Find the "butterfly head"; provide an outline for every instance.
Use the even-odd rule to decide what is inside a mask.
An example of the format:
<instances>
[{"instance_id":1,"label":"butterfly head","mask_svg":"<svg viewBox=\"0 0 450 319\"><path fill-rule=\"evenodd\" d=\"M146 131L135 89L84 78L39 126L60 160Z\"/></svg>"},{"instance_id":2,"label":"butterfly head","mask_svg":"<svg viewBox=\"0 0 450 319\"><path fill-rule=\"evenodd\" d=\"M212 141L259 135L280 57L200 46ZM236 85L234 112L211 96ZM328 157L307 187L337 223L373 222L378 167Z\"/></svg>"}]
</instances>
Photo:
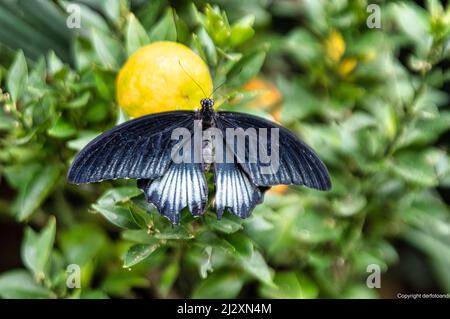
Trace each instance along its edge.
<instances>
[{"instance_id":1,"label":"butterfly head","mask_svg":"<svg viewBox=\"0 0 450 319\"><path fill-rule=\"evenodd\" d=\"M214 100L210 98L203 98L205 99L201 99L200 104L203 110L209 110L213 108L214 104Z\"/></svg>"}]
</instances>

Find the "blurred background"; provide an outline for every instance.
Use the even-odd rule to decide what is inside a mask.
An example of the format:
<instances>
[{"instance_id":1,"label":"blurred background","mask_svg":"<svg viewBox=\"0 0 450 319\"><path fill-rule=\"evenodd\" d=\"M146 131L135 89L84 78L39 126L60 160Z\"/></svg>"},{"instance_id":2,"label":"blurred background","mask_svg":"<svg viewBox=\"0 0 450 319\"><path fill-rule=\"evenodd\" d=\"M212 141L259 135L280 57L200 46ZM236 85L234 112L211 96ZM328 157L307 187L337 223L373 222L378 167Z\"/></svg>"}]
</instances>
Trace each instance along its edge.
<instances>
[{"instance_id":1,"label":"blurred background","mask_svg":"<svg viewBox=\"0 0 450 319\"><path fill-rule=\"evenodd\" d=\"M217 1L113 0L97 1L1 0L0 11L0 298L15 298L394 298L403 293L450 294L450 164L448 155L450 120L449 106L450 78L450 6L446 1L284 0ZM228 81L217 93L220 108L261 115L283 124L314 148L329 168L334 188L327 194L294 186L272 187L250 218L243 220L227 214L218 222L213 209L195 221L186 211L180 226L172 226L145 202L134 181L113 181L81 186L68 185L65 174L74 155L96 135L127 119L115 99L115 76L129 55L142 46L161 39L186 43L207 62L216 85Z\"/></svg>"}]
</instances>

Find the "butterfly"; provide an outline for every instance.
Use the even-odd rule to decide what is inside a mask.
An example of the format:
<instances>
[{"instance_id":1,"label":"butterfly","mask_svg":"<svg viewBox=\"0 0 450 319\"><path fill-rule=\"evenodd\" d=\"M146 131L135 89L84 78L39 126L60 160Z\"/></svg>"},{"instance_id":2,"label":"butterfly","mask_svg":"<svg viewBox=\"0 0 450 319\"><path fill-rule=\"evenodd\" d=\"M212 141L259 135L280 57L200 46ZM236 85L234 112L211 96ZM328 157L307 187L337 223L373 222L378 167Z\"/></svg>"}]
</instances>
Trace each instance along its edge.
<instances>
[{"instance_id":1,"label":"butterfly","mask_svg":"<svg viewBox=\"0 0 450 319\"><path fill-rule=\"evenodd\" d=\"M213 108L214 99L205 98L200 101L201 108L196 111L179 110L153 114L133 119L115 127L95 138L77 154L68 172L68 182L76 184L98 182L114 179L137 179L137 185L144 192L146 200L155 206L159 212L174 224L179 224L181 210L187 207L192 215L201 216L205 211L208 200L208 186L205 173L209 171L213 173L215 187L214 204L219 220L226 209L243 219L249 217L254 207L262 202L264 194L271 186L279 184L296 184L323 191L331 189L330 177L326 167L313 150L284 127L261 117L237 112L221 111L216 112ZM212 130L214 134L202 134Z\"/></svg>"}]
</instances>

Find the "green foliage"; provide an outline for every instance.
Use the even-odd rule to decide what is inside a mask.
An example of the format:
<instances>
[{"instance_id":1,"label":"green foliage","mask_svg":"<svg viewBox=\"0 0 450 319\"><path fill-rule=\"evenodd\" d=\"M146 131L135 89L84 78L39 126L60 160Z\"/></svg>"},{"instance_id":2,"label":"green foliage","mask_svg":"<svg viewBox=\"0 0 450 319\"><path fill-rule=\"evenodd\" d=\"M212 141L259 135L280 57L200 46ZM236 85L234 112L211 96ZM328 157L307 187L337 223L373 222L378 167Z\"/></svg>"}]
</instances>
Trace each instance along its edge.
<instances>
[{"instance_id":1,"label":"green foliage","mask_svg":"<svg viewBox=\"0 0 450 319\"><path fill-rule=\"evenodd\" d=\"M367 264L376 263L385 271L399 260L392 241L402 239L423 252L445 291L450 289L449 210L435 188L450 186L450 164L447 148L436 141L450 128L447 93L442 88L450 79L450 72L444 68L450 57L450 7L431 0L424 9L409 1L380 1L382 29L369 29L366 25L368 1L313 1L295 2L227 1L223 5L183 3L171 8L166 1L90 1L76 1L81 7L81 30L65 28L67 1L43 1L36 9L43 15L31 14L29 1L8 1L0 10L0 85L4 89L0 97L0 164L1 184L8 192L0 193L0 218L23 223L25 229L21 252L23 268L0 273L0 298L77 298L142 297L142 287L150 297L232 298L239 297L294 298L341 297L377 297L376 293L365 286ZM223 109L256 113L270 118L275 115L263 105L258 92L250 92L242 87L257 76L271 81L281 91L280 121L315 148L331 170L333 190L326 194L296 186L281 194L270 191L249 219L243 220L226 213L219 222L211 208L199 219L183 211L181 226L173 226L149 205L133 181L116 181L77 186L67 184L66 173L73 156L95 136L124 120L115 101L114 81L118 71L128 56L140 47L157 40L178 41L189 46L208 63L216 86L227 81L215 94ZM69 288L66 283L70 263L80 266L81 288ZM280 31L276 27L279 20L291 22ZM16 36L5 33L3 25L12 29Z\"/></svg>"}]
</instances>

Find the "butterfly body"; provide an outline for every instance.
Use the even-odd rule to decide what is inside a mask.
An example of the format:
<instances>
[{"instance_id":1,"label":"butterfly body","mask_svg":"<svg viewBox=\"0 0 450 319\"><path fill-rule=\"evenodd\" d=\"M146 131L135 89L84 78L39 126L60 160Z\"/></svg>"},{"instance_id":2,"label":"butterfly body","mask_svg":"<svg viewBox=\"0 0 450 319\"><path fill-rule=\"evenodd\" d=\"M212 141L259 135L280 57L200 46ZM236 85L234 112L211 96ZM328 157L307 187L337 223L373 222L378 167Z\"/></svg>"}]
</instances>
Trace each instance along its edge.
<instances>
[{"instance_id":1,"label":"butterfly body","mask_svg":"<svg viewBox=\"0 0 450 319\"><path fill-rule=\"evenodd\" d=\"M174 224L180 223L180 211L186 207L195 217L204 214L208 197L208 191L205 172L210 171L214 172L215 192L214 201L218 217L226 210L242 218L248 217L255 206L262 202L264 192L273 185L282 184L297 184L320 190L328 190L331 186L329 175L325 166L314 152L284 127L264 119L247 114L232 112L217 112L213 109L214 101L210 99L201 99L201 109L197 111L177 111L154 114L130 120L102 134L89 143L76 157L68 173L69 181L76 184L87 183L119 178L134 178L138 180L138 187L143 190L146 199Z\"/></svg>"}]
</instances>

